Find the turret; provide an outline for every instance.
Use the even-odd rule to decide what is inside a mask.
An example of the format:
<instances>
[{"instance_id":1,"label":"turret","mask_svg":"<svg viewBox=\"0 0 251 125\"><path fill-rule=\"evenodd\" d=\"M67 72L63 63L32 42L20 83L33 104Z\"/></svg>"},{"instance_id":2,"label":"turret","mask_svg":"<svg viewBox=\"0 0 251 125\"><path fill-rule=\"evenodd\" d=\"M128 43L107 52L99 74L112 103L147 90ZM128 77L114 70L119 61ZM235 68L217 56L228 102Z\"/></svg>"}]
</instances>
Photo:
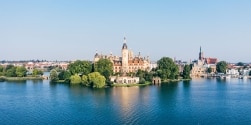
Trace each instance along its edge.
<instances>
[{"instance_id":1,"label":"turret","mask_svg":"<svg viewBox=\"0 0 251 125\"><path fill-rule=\"evenodd\" d=\"M129 53L128 48L126 43L126 39L124 36L124 42L122 48L122 73L124 74L128 72L128 62L129 56L128 58Z\"/></svg>"}]
</instances>

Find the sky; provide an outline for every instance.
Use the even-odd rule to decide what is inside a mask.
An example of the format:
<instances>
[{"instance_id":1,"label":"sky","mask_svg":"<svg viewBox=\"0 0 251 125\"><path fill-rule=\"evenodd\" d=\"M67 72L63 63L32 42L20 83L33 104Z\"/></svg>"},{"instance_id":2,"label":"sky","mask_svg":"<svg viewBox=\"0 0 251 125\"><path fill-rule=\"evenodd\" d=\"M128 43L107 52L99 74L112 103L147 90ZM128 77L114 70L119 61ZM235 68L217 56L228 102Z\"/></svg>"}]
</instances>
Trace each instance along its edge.
<instances>
[{"instance_id":1,"label":"sky","mask_svg":"<svg viewBox=\"0 0 251 125\"><path fill-rule=\"evenodd\" d=\"M251 0L150 0L53 0L0 0L0 60L28 60L32 59L47 60L93 60L96 51L103 54L121 55L121 50L124 36L126 36L128 48L136 55L140 52L142 56L150 56L151 61L156 61L163 57L175 58L179 60L188 61L198 59L200 45L205 57L218 58L219 61L223 60L229 62L251 62Z\"/></svg>"}]
</instances>

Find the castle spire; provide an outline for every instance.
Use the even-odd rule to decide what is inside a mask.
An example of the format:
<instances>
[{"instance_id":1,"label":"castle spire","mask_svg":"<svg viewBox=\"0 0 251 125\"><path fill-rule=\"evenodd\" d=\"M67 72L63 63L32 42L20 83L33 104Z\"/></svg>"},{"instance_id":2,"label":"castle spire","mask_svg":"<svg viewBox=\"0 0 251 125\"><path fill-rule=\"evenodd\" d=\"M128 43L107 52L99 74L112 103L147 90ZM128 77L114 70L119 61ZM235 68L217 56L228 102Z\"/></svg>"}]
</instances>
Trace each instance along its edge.
<instances>
[{"instance_id":1,"label":"castle spire","mask_svg":"<svg viewBox=\"0 0 251 125\"><path fill-rule=\"evenodd\" d=\"M124 43L126 43L126 37L124 35Z\"/></svg>"}]
</instances>

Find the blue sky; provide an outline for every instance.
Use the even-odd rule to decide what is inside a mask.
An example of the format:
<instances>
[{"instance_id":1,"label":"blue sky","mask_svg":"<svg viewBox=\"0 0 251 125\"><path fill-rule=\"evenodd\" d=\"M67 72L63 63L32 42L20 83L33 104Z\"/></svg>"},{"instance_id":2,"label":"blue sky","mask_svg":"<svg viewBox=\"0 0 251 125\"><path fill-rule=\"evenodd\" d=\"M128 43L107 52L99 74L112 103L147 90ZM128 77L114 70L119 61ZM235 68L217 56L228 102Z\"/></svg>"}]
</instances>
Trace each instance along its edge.
<instances>
[{"instance_id":1,"label":"blue sky","mask_svg":"<svg viewBox=\"0 0 251 125\"><path fill-rule=\"evenodd\" d=\"M202 46L205 57L213 57L230 62L251 62L251 51L250 47L251 43L251 0L183 0L163 1L159 0L151 1L144 0L140 1L130 0L108 0L106 1L96 0L6 0L0 0L0 60L22 60L35 59L58 60L74 60L78 59L87 60L92 60L96 50L108 55L111 51L115 55L120 55L124 34L127 38L127 42L129 49L133 50L136 55L139 51L144 56L149 55L154 62L164 56L189 61L198 58L199 47Z\"/></svg>"}]
</instances>

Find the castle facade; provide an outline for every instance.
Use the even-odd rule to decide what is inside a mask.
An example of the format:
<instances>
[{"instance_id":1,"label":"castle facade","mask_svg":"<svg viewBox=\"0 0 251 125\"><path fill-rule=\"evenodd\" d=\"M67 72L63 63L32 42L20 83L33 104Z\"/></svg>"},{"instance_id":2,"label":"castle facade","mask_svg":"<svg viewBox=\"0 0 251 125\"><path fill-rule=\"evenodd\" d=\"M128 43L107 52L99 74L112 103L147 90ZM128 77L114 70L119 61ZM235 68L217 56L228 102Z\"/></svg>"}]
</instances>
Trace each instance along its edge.
<instances>
[{"instance_id":1,"label":"castle facade","mask_svg":"<svg viewBox=\"0 0 251 125\"><path fill-rule=\"evenodd\" d=\"M113 64L113 72L116 73L120 73L124 74L129 73L134 73L140 69L141 70L150 71L150 66L151 68L149 57L142 57L140 54L140 53L136 56L135 57L133 51L129 50L126 42L126 38L124 36L124 42L122 46L121 52L121 56L115 56L111 54L110 55L106 55L100 54L96 52L95 56L94 57L94 63L98 61L100 59L109 59Z\"/></svg>"}]
</instances>

